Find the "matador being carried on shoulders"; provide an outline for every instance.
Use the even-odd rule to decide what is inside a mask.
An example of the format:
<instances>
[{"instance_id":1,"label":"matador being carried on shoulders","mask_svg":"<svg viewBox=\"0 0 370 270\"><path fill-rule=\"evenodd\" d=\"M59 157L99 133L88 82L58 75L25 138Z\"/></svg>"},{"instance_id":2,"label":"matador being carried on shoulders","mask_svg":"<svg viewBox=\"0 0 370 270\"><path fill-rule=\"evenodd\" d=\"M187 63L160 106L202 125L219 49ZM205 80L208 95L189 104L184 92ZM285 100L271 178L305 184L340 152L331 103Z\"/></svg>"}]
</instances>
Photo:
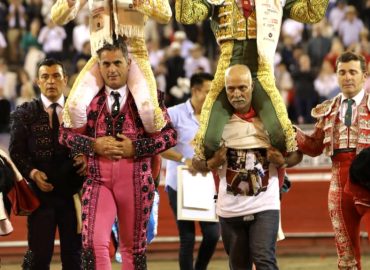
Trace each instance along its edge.
<instances>
[{"instance_id":1,"label":"matador being carried on shoulders","mask_svg":"<svg viewBox=\"0 0 370 270\"><path fill-rule=\"evenodd\" d=\"M75 18L79 10L87 3L89 7L90 25L90 37L92 56L77 78L71 90L66 106L63 117L65 127L74 128L79 128L85 124L87 120L86 109L90 102L103 86L103 81L98 69L97 57L96 52L107 43L112 44L114 39L123 38L128 46L130 55L132 59L128 84L128 88L133 96L146 132L150 133L154 133L161 130L166 125L162 111L158 105L156 82L149 62L144 35L144 26L147 19L150 18L160 23L168 23L172 15L171 9L168 0L132 0L97 0L57 0L52 8L51 13L52 20L56 23L61 25L67 23Z\"/></svg>"},{"instance_id":2,"label":"matador being carried on shoulders","mask_svg":"<svg viewBox=\"0 0 370 270\"><path fill-rule=\"evenodd\" d=\"M221 136L225 125L231 117L233 110L226 97L224 77L225 71L228 67L237 64L244 64L251 70L254 86L252 98L252 106L262 121L269 135L272 146L283 152L294 152L297 148L294 129L288 116L285 105L275 84L273 65L274 56L279 38L282 20L283 17L290 18L303 23L316 23L324 17L329 0L196 0L176 0L176 20L184 24L193 24L210 18L213 31L221 50L214 81L202 109L200 128L196 137L196 157L202 160L209 158L220 146Z\"/></svg>"}]
</instances>

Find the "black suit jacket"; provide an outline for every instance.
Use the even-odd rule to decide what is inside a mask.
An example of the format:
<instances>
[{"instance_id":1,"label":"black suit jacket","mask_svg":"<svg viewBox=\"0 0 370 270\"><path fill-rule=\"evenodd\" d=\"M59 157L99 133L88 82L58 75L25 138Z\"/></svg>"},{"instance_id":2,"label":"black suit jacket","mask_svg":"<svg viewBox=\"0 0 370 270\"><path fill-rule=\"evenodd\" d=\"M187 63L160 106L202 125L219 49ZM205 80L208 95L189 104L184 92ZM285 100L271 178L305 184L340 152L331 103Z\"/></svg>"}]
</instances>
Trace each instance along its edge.
<instances>
[{"instance_id":1,"label":"black suit jacket","mask_svg":"<svg viewBox=\"0 0 370 270\"><path fill-rule=\"evenodd\" d=\"M24 177L28 179L31 171L37 169L45 172L48 177L48 181L54 185L54 191L46 193L41 191L32 180L31 183L40 197L48 197L52 196L56 193L65 196L70 196L78 191L82 184L83 179L77 175L73 166L73 162L68 149L57 142L53 142L52 131L49 125L49 115L44 109L41 99L34 99L33 101L24 103L20 106L11 114L10 121L10 132L11 136L9 149L10 155L16 165Z\"/></svg>"}]
</instances>

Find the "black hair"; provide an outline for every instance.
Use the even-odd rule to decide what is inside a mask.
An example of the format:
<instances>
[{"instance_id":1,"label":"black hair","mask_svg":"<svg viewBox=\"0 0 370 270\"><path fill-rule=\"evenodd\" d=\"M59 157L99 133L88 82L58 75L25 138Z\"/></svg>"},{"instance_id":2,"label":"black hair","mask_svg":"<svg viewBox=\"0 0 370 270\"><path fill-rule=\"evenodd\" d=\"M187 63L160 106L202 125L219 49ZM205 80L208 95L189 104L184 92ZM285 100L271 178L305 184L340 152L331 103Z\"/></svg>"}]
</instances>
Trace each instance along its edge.
<instances>
[{"instance_id":1,"label":"black hair","mask_svg":"<svg viewBox=\"0 0 370 270\"><path fill-rule=\"evenodd\" d=\"M123 38L119 37L119 38L113 40L113 44L109 43L105 43L103 47L97 50L97 52L96 52L100 59L100 57L102 52L105 51L110 51L121 50L122 53L125 59L128 60L128 51L127 46Z\"/></svg>"},{"instance_id":2,"label":"black hair","mask_svg":"<svg viewBox=\"0 0 370 270\"><path fill-rule=\"evenodd\" d=\"M214 76L208 73L200 72L202 73L196 73L191 76L190 81L190 86L191 88L198 85L202 85L204 81L212 81L214 78Z\"/></svg>"},{"instance_id":3,"label":"black hair","mask_svg":"<svg viewBox=\"0 0 370 270\"><path fill-rule=\"evenodd\" d=\"M39 70L41 66L46 66L51 67L49 66L57 65L61 66L63 73L63 75L66 75L66 70L62 62L53 58L47 58L43 60L38 64L37 73L37 78L39 75Z\"/></svg>"},{"instance_id":4,"label":"black hair","mask_svg":"<svg viewBox=\"0 0 370 270\"><path fill-rule=\"evenodd\" d=\"M359 61L360 63L361 69L363 73L365 73L367 69L366 68L366 62L364 57L355 53L350 51L346 51L337 58L336 63L336 68L337 68L339 63L347 63L351 61Z\"/></svg>"}]
</instances>

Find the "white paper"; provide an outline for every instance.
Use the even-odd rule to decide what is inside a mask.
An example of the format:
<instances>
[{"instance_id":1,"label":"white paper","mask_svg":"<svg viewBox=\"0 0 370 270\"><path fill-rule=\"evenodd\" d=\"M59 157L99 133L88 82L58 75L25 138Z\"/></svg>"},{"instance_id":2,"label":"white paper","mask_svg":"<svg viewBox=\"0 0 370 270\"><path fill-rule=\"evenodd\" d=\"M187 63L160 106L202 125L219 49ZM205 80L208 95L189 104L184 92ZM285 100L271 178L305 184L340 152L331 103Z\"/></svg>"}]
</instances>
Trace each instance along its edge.
<instances>
[{"instance_id":1,"label":"white paper","mask_svg":"<svg viewBox=\"0 0 370 270\"><path fill-rule=\"evenodd\" d=\"M205 176L199 173L193 176L188 170L183 170L183 206L187 208L191 208L208 210L211 209L214 203L214 199L215 190L213 177L211 173L209 173Z\"/></svg>"},{"instance_id":2,"label":"white paper","mask_svg":"<svg viewBox=\"0 0 370 270\"><path fill-rule=\"evenodd\" d=\"M178 166L178 179L177 218L180 220L211 221L218 221L216 213L216 204L214 200L215 191L215 186L212 174L210 173L205 176L198 174L194 176L190 174L186 166Z\"/></svg>"}]
</instances>

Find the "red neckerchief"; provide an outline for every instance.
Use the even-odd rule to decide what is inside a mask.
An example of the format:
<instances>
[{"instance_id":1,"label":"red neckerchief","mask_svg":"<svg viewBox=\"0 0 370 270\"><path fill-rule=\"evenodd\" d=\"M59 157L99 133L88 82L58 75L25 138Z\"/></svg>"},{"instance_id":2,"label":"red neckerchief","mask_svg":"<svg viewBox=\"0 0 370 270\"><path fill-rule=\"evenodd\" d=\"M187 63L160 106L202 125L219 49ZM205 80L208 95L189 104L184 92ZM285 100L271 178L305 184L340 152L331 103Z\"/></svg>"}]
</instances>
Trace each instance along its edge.
<instances>
[{"instance_id":1,"label":"red neckerchief","mask_svg":"<svg viewBox=\"0 0 370 270\"><path fill-rule=\"evenodd\" d=\"M253 117L257 116L256 115L256 114L253 108L251 106L250 109L247 113L242 114L244 113L236 113L234 114L243 120L248 121L246 122L251 122L253 121Z\"/></svg>"}]
</instances>

